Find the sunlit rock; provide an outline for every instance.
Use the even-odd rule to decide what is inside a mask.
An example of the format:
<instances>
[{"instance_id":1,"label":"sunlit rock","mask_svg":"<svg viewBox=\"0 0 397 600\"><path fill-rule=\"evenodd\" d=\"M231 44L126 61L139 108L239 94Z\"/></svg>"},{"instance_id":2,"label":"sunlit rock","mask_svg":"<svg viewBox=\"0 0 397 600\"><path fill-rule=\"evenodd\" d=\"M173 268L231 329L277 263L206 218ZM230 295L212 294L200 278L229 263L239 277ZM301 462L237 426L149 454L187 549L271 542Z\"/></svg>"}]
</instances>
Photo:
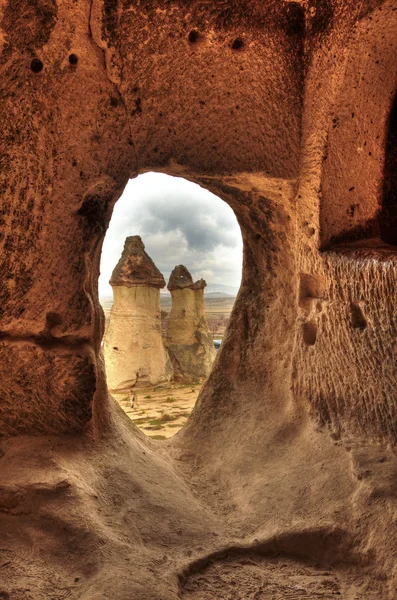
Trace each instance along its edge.
<instances>
[{"instance_id":1,"label":"sunlit rock","mask_svg":"<svg viewBox=\"0 0 397 600\"><path fill-rule=\"evenodd\" d=\"M207 378L211 370L216 353L206 317L204 305L204 289L207 283L202 279L194 283L190 273L184 265L177 265L172 272L167 286L172 296L172 306L167 333L167 345L174 368L175 380L187 382L200 381Z\"/></svg>"},{"instance_id":2,"label":"sunlit rock","mask_svg":"<svg viewBox=\"0 0 397 600\"><path fill-rule=\"evenodd\" d=\"M397 0L344 0L207 2L6 0L1 5L1 54L0 365L0 599L67 598L71 600L151 600L294 597L395 600L397 587L397 337L397 253L393 235L397 193L394 146L397 57ZM114 205L130 177L152 170L195 181L228 202L237 216L244 243L243 279L221 350L186 427L169 442L146 439L107 395L100 349L104 324L97 291L100 250ZM158 288L143 281L114 287L117 296L134 295L144 304L144 289L158 308Z\"/></svg>"},{"instance_id":3,"label":"sunlit rock","mask_svg":"<svg viewBox=\"0 0 397 600\"><path fill-rule=\"evenodd\" d=\"M127 392L136 386L156 385L169 382L172 376L172 366L161 336L160 289L165 286L164 278L145 251L145 246L139 236L127 237L122 255L112 274L110 282L113 290L114 301L104 342L104 349L108 386L111 391L120 393Z\"/></svg>"}]
</instances>

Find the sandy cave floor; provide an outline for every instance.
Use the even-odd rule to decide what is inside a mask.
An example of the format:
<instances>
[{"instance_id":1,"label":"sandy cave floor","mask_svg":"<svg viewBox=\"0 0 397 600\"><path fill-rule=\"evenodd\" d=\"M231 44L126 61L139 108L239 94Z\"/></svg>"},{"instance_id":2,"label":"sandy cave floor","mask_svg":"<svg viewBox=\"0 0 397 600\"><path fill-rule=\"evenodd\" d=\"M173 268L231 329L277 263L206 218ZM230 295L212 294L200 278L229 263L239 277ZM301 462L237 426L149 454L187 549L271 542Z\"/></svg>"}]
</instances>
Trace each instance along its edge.
<instances>
[{"instance_id":1,"label":"sandy cave floor","mask_svg":"<svg viewBox=\"0 0 397 600\"><path fill-rule=\"evenodd\" d=\"M114 398L132 421L149 437L153 439L161 440L170 438L184 426L193 409L202 386L202 384L193 384L189 385L175 385L171 386L140 389L135 392L136 401L132 409L130 400L124 395L113 394Z\"/></svg>"},{"instance_id":2,"label":"sandy cave floor","mask_svg":"<svg viewBox=\"0 0 397 600\"><path fill-rule=\"evenodd\" d=\"M221 600L333 600L340 597L346 600L378 600L379 589L376 585L372 585L368 576L350 570L345 572L296 561L285 558L261 557L257 555L246 555L222 558L201 571L190 576L181 590L181 597L187 600L209 600L215 598Z\"/></svg>"},{"instance_id":3,"label":"sandy cave floor","mask_svg":"<svg viewBox=\"0 0 397 600\"><path fill-rule=\"evenodd\" d=\"M16 438L9 441L1 459L4 483L0 496L0 600L60 600L66 598L82 600L132 600L308 600L342 598L346 600L384 600L395 597L384 590L387 584L374 569L370 552L367 556L355 549L356 518L349 507L342 514L341 509L354 492L355 505L372 490L371 479L376 480L376 498L369 508L385 510L383 499L394 494L384 484L396 481L393 456L381 448L355 449L354 469L361 476L352 480L346 468L349 457L325 435L313 433L317 440L316 452L307 453L301 438L287 445L266 473L266 481L261 480L259 495L254 496L254 514L245 515L247 499L240 496L244 483L230 487L226 495L217 493L223 488L208 484L208 476L185 451L172 458L160 442L137 436L116 406L109 407L115 413L114 434L100 441L68 437ZM311 461L320 462L328 455L334 470L324 481L319 471L314 479ZM167 388L159 391L158 410L165 405L171 391ZM284 516L292 502L294 507L294 520ZM295 461L308 463L308 470L297 470ZM335 492L332 501L327 500L330 485ZM180 388L181 394L188 398L189 388ZM314 438L310 436L308 447L313 448Z\"/></svg>"}]
</instances>

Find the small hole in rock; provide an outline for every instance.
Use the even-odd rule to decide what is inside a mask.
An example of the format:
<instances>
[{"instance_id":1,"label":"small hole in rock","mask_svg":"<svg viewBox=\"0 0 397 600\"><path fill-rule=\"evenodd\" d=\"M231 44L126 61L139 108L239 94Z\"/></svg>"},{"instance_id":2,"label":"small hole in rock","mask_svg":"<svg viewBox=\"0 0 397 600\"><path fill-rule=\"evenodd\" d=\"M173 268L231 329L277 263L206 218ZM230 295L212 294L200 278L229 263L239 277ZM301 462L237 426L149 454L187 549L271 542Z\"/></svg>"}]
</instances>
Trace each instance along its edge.
<instances>
[{"instance_id":1,"label":"small hole in rock","mask_svg":"<svg viewBox=\"0 0 397 600\"><path fill-rule=\"evenodd\" d=\"M237 38L233 41L232 45L232 49L235 50L239 50L243 48L244 46L244 42L241 38Z\"/></svg>"},{"instance_id":2,"label":"small hole in rock","mask_svg":"<svg viewBox=\"0 0 397 600\"><path fill-rule=\"evenodd\" d=\"M32 72L37 73L41 72L44 66L41 60L36 58L32 60L30 67L32 71Z\"/></svg>"},{"instance_id":3,"label":"small hole in rock","mask_svg":"<svg viewBox=\"0 0 397 600\"><path fill-rule=\"evenodd\" d=\"M304 273L300 273L300 281L299 294L300 306L305 300L318 299L324 299L326 294L325 290L326 284L324 280L320 276Z\"/></svg>"},{"instance_id":4,"label":"small hole in rock","mask_svg":"<svg viewBox=\"0 0 397 600\"><path fill-rule=\"evenodd\" d=\"M189 32L188 37L189 42L193 44L193 43L197 42L200 35L198 31L194 29Z\"/></svg>"},{"instance_id":5,"label":"small hole in rock","mask_svg":"<svg viewBox=\"0 0 397 600\"><path fill-rule=\"evenodd\" d=\"M361 308L358 304L354 303L352 303L350 309L351 307L351 321L353 328L364 330L367 326L367 322Z\"/></svg>"},{"instance_id":6,"label":"small hole in rock","mask_svg":"<svg viewBox=\"0 0 397 600\"><path fill-rule=\"evenodd\" d=\"M317 327L314 323L310 322L307 322L303 324L303 339L306 345L311 346L312 346L316 343L317 331Z\"/></svg>"},{"instance_id":7,"label":"small hole in rock","mask_svg":"<svg viewBox=\"0 0 397 600\"><path fill-rule=\"evenodd\" d=\"M69 55L69 63L72 65L76 65L78 62L78 58L76 54L73 53Z\"/></svg>"}]
</instances>

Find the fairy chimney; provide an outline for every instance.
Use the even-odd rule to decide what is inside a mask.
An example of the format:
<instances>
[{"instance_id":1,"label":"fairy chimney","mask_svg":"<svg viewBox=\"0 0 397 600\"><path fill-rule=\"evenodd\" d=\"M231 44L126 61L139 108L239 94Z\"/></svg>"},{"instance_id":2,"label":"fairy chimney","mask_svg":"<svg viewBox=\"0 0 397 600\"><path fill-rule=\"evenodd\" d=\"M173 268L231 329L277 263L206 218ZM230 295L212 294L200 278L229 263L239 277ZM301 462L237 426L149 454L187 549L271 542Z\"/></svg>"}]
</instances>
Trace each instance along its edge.
<instances>
[{"instance_id":1,"label":"fairy chimney","mask_svg":"<svg viewBox=\"0 0 397 600\"><path fill-rule=\"evenodd\" d=\"M190 273L185 266L180 265L175 267L170 276L168 288L172 296L172 306L167 333L167 346L174 369L174 376L176 381L191 382L201 381L207 378L211 370L216 353L206 317L204 305L204 289L207 283L202 279L194 283Z\"/></svg>"},{"instance_id":2,"label":"fairy chimney","mask_svg":"<svg viewBox=\"0 0 397 600\"><path fill-rule=\"evenodd\" d=\"M110 391L118 393L128 392L131 388L155 385L169 382L173 374L172 365L162 339L161 330L160 297L160 289L166 285L162 275L146 252L144 244L139 236L127 237L121 257L112 274L110 281L112 287L114 299L104 343L104 351L108 384Z\"/></svg>"}]
</instances>

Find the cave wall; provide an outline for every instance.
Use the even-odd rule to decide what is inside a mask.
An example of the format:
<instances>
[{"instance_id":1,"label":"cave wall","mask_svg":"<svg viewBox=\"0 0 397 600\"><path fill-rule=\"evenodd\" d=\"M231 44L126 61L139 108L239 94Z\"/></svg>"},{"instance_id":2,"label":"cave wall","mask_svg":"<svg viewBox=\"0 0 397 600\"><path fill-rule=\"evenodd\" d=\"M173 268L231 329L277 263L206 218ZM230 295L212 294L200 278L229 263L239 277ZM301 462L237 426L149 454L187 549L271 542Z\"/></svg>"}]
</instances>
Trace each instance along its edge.
<instances>
[{"instance_id":1,"label":"cave wall","mask_svg":"<svg viewBox=\"0 0 397 600\"><path fill-rule=\"evenodd\" d=\"M0 407L3 433L77 432L90 421L94 395L103 374L96 357L103 331L103 318L96 291L101 242L115 202L128 178L151 168L196 179L203 174L218 174L263 170L271 177L296 178L299 163L300 119L303 78L302 45L303 14L300 7L286 3L277 11L272 3L211 9L204 3L193 8L177 3L164 7L154 2L134 6L129 3L48 1L40 2L20 2L20 12L14 3L4 3L2 13L3 48L2 61L3 178L2 239L3 268L1 338L3 364L7 366ZM66 356L60 373L58 356ZM192 31L199 31L199 37L193 42ZM19 360L6 358L16 351ZM38 378L44 388L37 391Z\"/></svg>"},{"instance_id":2,"label":"cave wall","mask_svg":"<svg viewBox=\"0 0 397 600\"><path fill-rule=\"evenodd\" d=\"M388 113L395 90L395 27L397 0L308 0L304 2L210 0L4 0L0 2L1 217L0 322L0 528L2 532L0 597L50 597L174 600L182 597L187 579L236 553L245 559L254 552L281 565L287 560L311 562L331 570L337 565L342 579L350 570L354 579L350 596L395 599L397 586L395 518L397 489L395 442L395 249L374 238L385 164ZM96 295L101 246L114 205L129 178L152 169L188 178L218 195L232 206L242 230L244 253L242 282L226 336L188 424L169 442L146 439L107 394L101 344L105 320ZM210 598L219 598L219 582L207 580Z\"/></svg>"},{"instance_id":3,"label":"cave wall","mask_svg":"<svg viewBox=\"0 0 397 600\"><path fill-rule=\"evenodd\" d=\"M392 297L395 281L396 252L394 247L385 245L380 238L383 178L389 118L396 87L396 39L397 11L395 2L384 2L349 12L348 4L338 13L334 10L332 29L323 31L311 47L312 59L308 67L303 124L302 163L297 201L298 209L298 261L299 293L293 380L296 397L309 403L311 412L317 422L330 428L335 435L372 435L394 439L396 434L396 378L395 359L396 311Z\"/></svg>"},{"instance_id":4,"label":"cave wall","mask_svg":"<svg viewBox=\"0 0 397 600\"><path fill-rule=\"evenodd\" d=\"M386 2L350 25L347 30L341 31L337 40L330 40L328 49L330 60L327 70L328 75L335 83L328 99L323 133L325 137L322 159L320 206L321 248L326 249L340 243L379 237L382 206L384 165L390 113L397 86L396 61L397 40L395 35L397 18L394 3ZM314 66L312 74L318 85L321 76ZM323 81L323 87L330 85Z\"/></svg>"},{"instance_id":5,"label":"cave wall","mask_svg":"<svg viewBox=\"0 0 397 600\"><path fill-rule=\"evenodd\" d=\"M19 3L3 2L2 10L2 216L1 352L4 369L0 405L2 434L81 431L95 414L106 411L103 368L98 354L104 321L96 294L101 244L114 205L128 178L151 169L186 177L217 193L233 207L242 229L245 247L243 282L226 342L186 434L202 436L206 412L214 404L220 409L212 426L229 429L221 409L223 384L229 389L226 411L259 412L265 420L292 407L310 411L316 421L341 431L350 429L393 436L395 372L391 351L396 323L394 309L386 295L394 285L393 252L388 250L344 251L329 249L330 242L346 231L362 231L378 212L388 114L394 93L395 45L395 2L366 2L358 10L352 2L305 3L283 2L210 4L204 1L191 3L84 1L27 0Z\"/></svg>"},{"instance_id":6,"label":"cave wall","mask_svg":"<svg viewBox=\"0 0 397 600\"><path fill-rule=\"evenodd\" d=\"M128 125L114 85L106 78L102 54L89 34L89 3L50 2L11 2L2 4L1 112L2 128L1 283L1 359L3 378L0 407L2 433L80 431L91 418L93 396L98 375L96 357L102 332L102 314L96 298L98 268L95 263L101 237L105 231L109 207L136 167L135 153L129 142ZM70 64L72 54L78 58L77 64Z\"/></svg>"}]
</instances>

